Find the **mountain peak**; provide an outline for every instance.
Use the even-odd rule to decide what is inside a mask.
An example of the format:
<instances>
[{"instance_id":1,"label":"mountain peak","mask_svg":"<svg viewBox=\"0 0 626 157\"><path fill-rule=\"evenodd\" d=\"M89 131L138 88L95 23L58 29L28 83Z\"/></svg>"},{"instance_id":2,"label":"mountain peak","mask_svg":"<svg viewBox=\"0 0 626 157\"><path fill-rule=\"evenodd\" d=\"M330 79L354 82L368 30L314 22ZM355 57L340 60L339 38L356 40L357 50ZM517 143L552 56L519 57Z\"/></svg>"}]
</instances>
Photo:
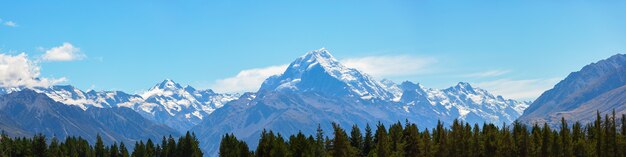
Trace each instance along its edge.
<instances>
[{"instance_id":1,"label":"mountain peak","mask_svg":"<svg viewBox=\"0 0 626 157\"><path fill-rule=\"evenodd\" d=\"M470 93L483 92L483 90L478 88L473 87L470 83L464 82L460 82L455 85L455 86L445 89L445 91L456 92Z\"/></svg>"},{"instance_id":2,"label":"mountain peak","mask_svg":"<svg viewBox=\"0 0 626 157\"><path fill-rule=\"evenodd\" d=\"M344 66L339 63L330 53L327 49L323 48L320 49L311 51L308 52L304 55L300 57L290 64L289 68L293 69L297 69L304 70L311 68L316 65L319 65L325 68L344 68Z\"/></svg>"},{"instance_id":3,"label":"mountain peak","mask_svg":"<svg viewBox=\"0 0 626 157\"><path fill-rule=\"evenodd\" d=\"M184 88L179 84L170 79L165 79L165 80L155 86L156 88L161 89L179 89Z\"/></svg>"},{"instance_id":4,"label":"mountain peak","mask_svg":"<svg viewBox=\"0 0 626 157\"><path fill-rule=\"evenodd\" d=\"M327 49L323 48L318 50L308 51L305 55L298 58L293 62L289 66L282 75L270 77L261 86L260 91L266 90L287 91L315 91L332 95L350 95L359 97L364 99L377 98L381 98L385 99L393 96L390 92L385 90L382 83L373 79L368 75L357 70L346 67L333 57Z\"/></svg>"},{"instance_id":5,"label":"mountain peak","mask_svg":"<svg viewBox=\"0 0 626 157\"><path fill-rule=\"evenodd\" d=\"M309 56L313 56L317 58L333 58L333 57L330 53L326 48L321 48L321 49L310 51L306 53L303 57L307 58L305 57Z\"/></svg>"},{"instance_id":6,"label":"mountain peak","mask_svg":"<svg viewBox=\"0 0 626 157\"><path fill-rule=\"evenodd\" d=\"M626 54L618 54L614 55L607 59L607 60L616 61L622 61L626 60Z\"/></svg>"},{"instance_id":7,"label":"mountain peak","mask_svg":"<svg viewBox=\"0 0 626 157\"><path fill-rule=\"evenodd\" d=\"M456 87L466 89L472 89L472 87L470 83L464 82L459 82L456 86Z\"/></svg>"}]
</instances>

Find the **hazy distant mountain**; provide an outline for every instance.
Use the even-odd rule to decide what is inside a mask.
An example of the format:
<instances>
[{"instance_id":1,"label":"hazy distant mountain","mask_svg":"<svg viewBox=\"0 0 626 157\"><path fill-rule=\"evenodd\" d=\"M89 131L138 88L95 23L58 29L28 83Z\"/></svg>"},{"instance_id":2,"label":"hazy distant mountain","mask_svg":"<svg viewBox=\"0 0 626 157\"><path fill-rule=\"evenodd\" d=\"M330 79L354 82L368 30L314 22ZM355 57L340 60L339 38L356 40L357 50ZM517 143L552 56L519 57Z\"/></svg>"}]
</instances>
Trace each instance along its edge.
<instances>
[{"instance_id":1,"label":"hazy distant mountain","mask_svg":"<svg viewBox=\"0 0 626 157\"><path fill-rule=\"evenodd\" d=\"M221 137L226 133L234 133L237 137L245 140L255 148L260 132L264 129L270 129L285 135L294 134L300 130L307 134L313 134L318 123L329 132L331 122L336 122L347 128L354 123L364 127L366 123L374 125L378 122L389 123L408 120L416 123L421 127L433 127L439 118L447 124L457 117L473 123L493 122L498 123L509 123L518 117L528 104L491 95L487 91L471 87L468 83L463 83L445 90L428 89L416 84L408 82L398 85L388 80L381 82L358 70L345 67L339 62L326 49L319 49L308 53L292 62L283 74L271 77L266 80L256 94L249 93L217 110L192 129L204 143L202 148L210 154L215 154Z\"/></svg>"},{"instance_id":2,"label":"hazy distant mountain","mask_svg":"<svg viewBox=\"0 0 626 157\"><path fill-rule=\"evenodd\" d=\"M221 107L226 103L238 98L239 94L224 94L216 93L209 89L205 90L197 90L190 86L183 87L172 80L166 79L140 95L126 93L119 91L99 91L97 92L92 90L85 92L70 85L57 85L46 88L38 87L32 89L40 93L43 93L54 100L61 103L73 106L77 106L83 110L87 110L91 108L109 108L122 107L131 108L146 118L160 124L164 124L181 132L187 131L216 109ZM19 91L26 88L0 88L0 94L4 94Z\"/></svg>"},{"instance_id":3,"label":"hazy distant mountain","mask_svg":"<svg viewBox=\"0 0 626 157\"><path fill-rule=\"evenodd\" d=\"M583 67L580 71L571 73L563 80L556 85L551 89L543 93L524 113L518 120L531 123L541 123L545 122L552 123L559 122L562 116L571 121L587 121L595 119L596 111L606 114L615 109L618 115L626 114L626 55L618 54L604 60Z\"/></svg>"},{"instance_id":4,"label":"hazy distant mountain","mask_svg":"<svg viewBox=\"0 0 626 157\"><path fill-rule=\"evenodd\" d=\"M138 140L144 140L149 138L158 139L167 135L178 135L177 131L166 126L154 123L144 118L129 108L91 108L84 110L76 106L72 106L60 103L53 100L44 94L38 93L29 89L14 92L0 96L0 129L7 131L10 135L19 136L31 136L37 133L41 133L49 137L57 137L62 139L68 136L80 136L91 141L95 141L96 134L100 134L105 142L110 143L114 141L122 141L130 144Z\"/></svg>"},{"instance_id":5,"label":"hazy distant mountain","mask_svg":"<svg viewBox=\"0 0 626 157\"><path fill-rule=\"evenodd\" d=\"M449 122L457 118L470 123L479 123L488 122L496 124L509 123L513 121L523 113L524 109L528 107L528 102L520 102L509 99L505 99L501 96L495 96L485 90L476 87L472 87L469 83L462 82L452 87L443 90L426 88L419 84L415 84L409 81L402 83L401 87L404 91L400 100L404 104L403 109L407 112L428 117L436 117L445 122Z\"/></svg>"}]
</instances>

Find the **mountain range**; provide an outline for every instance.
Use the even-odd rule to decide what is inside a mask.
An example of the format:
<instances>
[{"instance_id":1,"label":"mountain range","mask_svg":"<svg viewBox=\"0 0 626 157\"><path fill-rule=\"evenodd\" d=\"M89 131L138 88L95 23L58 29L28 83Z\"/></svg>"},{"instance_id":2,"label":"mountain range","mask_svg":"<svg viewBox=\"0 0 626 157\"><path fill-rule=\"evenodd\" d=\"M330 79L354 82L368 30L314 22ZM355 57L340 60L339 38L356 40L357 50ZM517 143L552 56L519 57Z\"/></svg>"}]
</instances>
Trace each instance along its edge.
<instances>
[{"instance_id":1,"label":"mountain range","mask_svg":"<svg viewBox=\"0 0 626 157\"><path fill-rule=\"evenodd\" d=\"M321 49L309 52L293 61L282 74L270 77L264 81L259 90L253 94L249 94L218 109L201 123L192 129L205 144L201 146L209 154L216 154L218 146L210 143L219 143L220 137L226 133L233 133L238 137L250 143L256 143L259 134L265 129L271 130L287 135L301 131L305 134L313 134L317 128L318 124L325 130L330 130L330 122L335 122L343 126L349 126L356 124L363 127L367 124L374 125L379 122L386 124L408 120L416 123L423 128L435 126L439 120L448 124L457 118L464 120L470 123L509 123L515 120L529 104L505 99L500 96L495 96L482 89L473 87L469 84L462 82L455 86L443 90L426 88L418 84L407 82L398 85L388 80L382 81L376 80L371 76L356 69L346 67L333 57L327 49Z\"/></svg>"},{"instance_id":2,"label":"mountain range","mask_svg":"<svg viewBox=\"0 0 626 157\"><path fill-rule=\"evenodd\" d=\"M141 94L130 94L120 91L102 91L98 92L91 90L86 92L69 85L62 85L52 86L48 88L34 88L33 90L46 95L56 101L69 105L76 106L84 110L91 108L112 108L123 107L132 109L144 117L157 123L164 124L181 132L185 132L198 123L206 116L229 101L239 98L237 94L222 94L216 93L211 90L197 90L189 85L184 87L170 79L166 79ZM11 91L17 91L20 89L14 89Z\"/></svg>"},{"instance_id":3,"label":"mountain range","mask_svg":"<svg viewBox=\"0 0 626 157\"><path fill-rule=\"evenodd\" d=\"M5 132L9 135L16 136L30 136L41 133L49 137L58 137L62 139L69 136L79 136L90 141L95 141L98 134L102 136L103 141L107 143L120 142L124 142L130 144L140 140L150 139L159 139L160 137L170 135L175 136L179 135L178 131L163 125L158 124L144 118L136 112L128 108L91 108L84 110L77 106L63 104L53 100L46 95L29 89L25 89L0 96L0 125Z\"/></svg>"},{"instance_id":4,"label":"mountain range","mask_svg":"<svg viewBox=\"0 0 626 157\"><path fill-rule=\"evenodd\" d=\"M51 136L81 136L93 141L96 133L101 134L107 142L119 141L130 142L142 139L179 134L186 131L195 132L205 153L210 156L216 155L221 136L231 133L251 144L256 144L260 133L264 129L288 135L301 131L306 134L313 134L319 125L324 130L331 130L330 123L335 122L346 128L354 124L361 126L409 121L415 123L421 128L432 128L439 122L449 124L456 118L471 124L482 123L508 124L518 120L527 124L546 123L554 125L563 117L569 121L589 122L595 118L595 113L610 114L614 109L617 115L626 114L626 55L619 54L586 66L579 71L572 73L533 102L516 101L499 96L465 82L461 82L446 89L434 89L409 81L398 83L385 79L379 80L357 69L346 67L325 49L311 51L296 59L280 74L267 78L257 91L239 94L217 93L209 89L202 90L180 85L172 80L167 79L138 94L131 94L120 91L82 91L70 85L57 85L49 87L25 88L0 88L0 128L12 136L28 136L39 133Z\"/></svg>"}]
</instances>

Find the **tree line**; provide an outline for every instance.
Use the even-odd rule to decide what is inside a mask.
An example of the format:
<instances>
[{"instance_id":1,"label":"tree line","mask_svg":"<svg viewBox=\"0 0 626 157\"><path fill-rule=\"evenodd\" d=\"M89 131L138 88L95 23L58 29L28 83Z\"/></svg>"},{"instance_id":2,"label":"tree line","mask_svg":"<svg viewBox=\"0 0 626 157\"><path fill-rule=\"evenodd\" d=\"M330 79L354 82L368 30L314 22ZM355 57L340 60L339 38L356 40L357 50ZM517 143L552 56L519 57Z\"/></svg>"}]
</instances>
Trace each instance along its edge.
<instances>
[{"instance_id":1,"label":"tree line","mask_svg":"<svg viewBox=\"0 0 626 157\"><path fill-rule=\"evenodd\" d=\"M21 157L25 156L44 157L201 157L203 154L199 147L199 142L194 134L187 132L185 136L179 137L177 141L171 135L168 137L163 136L161 144L156 143L149 139L145 142L140 140L134 144L133 150L128 150L126 145L122 142L106 146L103 142L101 136L97 135L95 145L90 145L88 141L80 137L68 137L63 141L59 141L55 136L49 141L44 135L38 134L30 138L23 137L19 138L11 138L3 132L0 138L0 156L5 157Z\"/></svg>"},{"instance_id":2,"label":"tree line","mask_svg":"<svg viewBox=\"0 0 626 157\"><path fill-rule=\"evenodd\" d=\"M233 134L227 134L223 136L219 150L219 157L281 157L285 156L302 157L321 157L325 156L342 157L422 157L445 157L449 156L460 157L524 157L529 156L552 157L626 157L626 118L623 114L618 122L614 114L602 117L597 113L596 121L584 125L578 122L570 126L562 117L560 125L553 128L548 124L528 126L517 121L510 125L497 126L493 124L473 125L456 120L448 127L444 127L443 123L439 122L435 128L431 129L420 130L415 123L405 122L404 126L399 122L393 124L387 129L385 125L378 123L374 131L370 126L366 125L363 133L357 125L353 125L349 134L340 125L333 123L332 138L326 135L318 124L317 134L307 136L301 133L285 137L279 133L264 130L261 134L257 149L251 151L245 142L236 138Z\"/></svg>"}]
</instances>

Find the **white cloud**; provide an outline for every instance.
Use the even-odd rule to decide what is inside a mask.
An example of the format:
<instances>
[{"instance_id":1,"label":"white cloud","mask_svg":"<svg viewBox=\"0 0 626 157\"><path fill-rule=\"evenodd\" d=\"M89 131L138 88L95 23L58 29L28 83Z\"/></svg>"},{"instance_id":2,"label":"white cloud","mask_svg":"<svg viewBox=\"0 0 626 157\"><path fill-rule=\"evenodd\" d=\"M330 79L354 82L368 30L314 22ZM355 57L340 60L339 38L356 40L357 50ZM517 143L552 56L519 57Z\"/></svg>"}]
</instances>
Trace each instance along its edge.
<instances>
[{"instance_id":1,"label":"white cloud","mask_svg":"<svg viewBox=\"0 0 626 157\"><path fill-rule=\"evenodd\" d=\"M370 56L358 58L350 58L342 60L343 64L348 67L357 69L375 77L384 77L405 76L409 76L423 73L428 72L429 66L437 62L437 60L433 58L423 57L419 57L407 55L398 55L396 56Z\"/></svg>"},{"instance_id":2,"label":"white cloud","mask_svg":"<svg viewBox=\"0 0 626 157\"><path fill-rule=\"evenodd\" d=\"M86 57L85 55L80 52L80 48L74 46L70 43L66 42L60 46L51 48L52 49L46 50L46 51L42 58L45 61L65 61L80 60Z\"/></svg>"},{"instance_id":3,"label":"white cloud","mask_svg":"<svg viewBox=\"0 0 626 157\"><path fill-rule=\"evenodd\" d=\"M558 78L551 78L547 79L528 79L522 80L502 79L477 83L477 86L498 95L502 95L503 97L508 98L520 100L533 100L537 98L541 94L547 90L552 88L560 79Z\"/></svg>"},{"instance_id":4,"label":"white cloud","mask_svg":"<svg viewBox=\"0 0 626 157\"><path fill-rule=\"evenodd\" d=\"M223 79L217 80L212 88L213 90L221 92L235 92L256 91L260 86L264 80L273 75L281 74L286 69L288 65L278 65L276 66L272 66L261 68L249 69L240 71L236 76Z\"/></svg>"},{"instance_id":5,"label":"white cloud","mask_svg":"<svg viewBox=\"0 0 626 157\"><path fill-rule=\"evenodd\" d=\"M17 23L16 23L12 21L7 21L3 23L5 24L3 25L10 27L17 27L18 26Z\"/></svg>"},{"instance_id":6,"label":"white cloud","mask_svg":"<svg viewBox=\"0 0 626 157\"><path fill-rule=\"evenodd\" d=\"M474 73L463 75L466 77L480 78L487 77L494 77L503 75L512 72L509 70L488 70L490 71L486 71Z\"/></svg>"},{"instance_id":7,"label":"white cloud","mask_svg":"<svg viewBox=\"0 0 626 157\"><path fill-rule=\"evenodd\" d=\"M4 54L0 54L0 87L10 87L8 88L17 87L47 87L54 84L66 81L65 78L54 79L46 78L40 78L40 67L35 63L28 59L26 53L22 53L15 56Z\"/></svg>"}]
</instances>

